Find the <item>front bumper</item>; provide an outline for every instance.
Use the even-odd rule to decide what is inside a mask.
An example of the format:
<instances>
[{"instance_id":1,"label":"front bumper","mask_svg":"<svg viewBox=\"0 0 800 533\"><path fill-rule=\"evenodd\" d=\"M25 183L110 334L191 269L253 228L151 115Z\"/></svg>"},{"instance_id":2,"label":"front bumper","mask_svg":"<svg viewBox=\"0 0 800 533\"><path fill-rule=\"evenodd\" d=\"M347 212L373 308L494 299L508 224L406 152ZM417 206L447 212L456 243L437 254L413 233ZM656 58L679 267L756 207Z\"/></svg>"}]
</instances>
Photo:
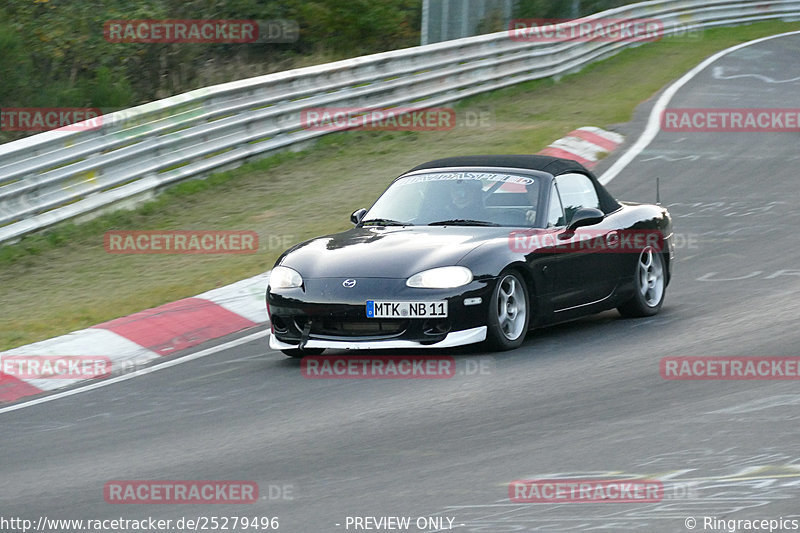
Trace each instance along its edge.
<instances>
[{"instance_id":1,"label":"front bumper","mask_svg":"<svg viewBox=\"0 0 800 533\"><path fill-rule=\"evenodd\" d=\"M470 329L448 333L443 340L431 344L408 340L383 340L361 341L342 341L310 339L305 343L305 348L339 349L348 350L379 349L430 348L448 348L481 342L486 339L487 331L487 326L481 326ZM287 343L279 340L274 334L270 334L269 345L271 349L282 350L297 349L299 345Z\"/></svg>"},{"instance_id":2,"label":"front bumper","mask_svg":"<svg viewBox=\"0 0 800 533\"><path fill-rule=\"evenodd\" d=\"M486 337L486 320L493 279L475 280L466 286L455 289L413 289L405 286L405 280L359 278L355 288L343 288L341 279L308 279L304 288L290 289L275 292L268 290L267 297L271 323L271 347L284 350L297 348L301 345L308 348L352 349L442 347L458 346L483 341ZM375 319L365 317L366 301L371 299L405 301L448 301L449 317Z\"/></svg>"}]
</instances>

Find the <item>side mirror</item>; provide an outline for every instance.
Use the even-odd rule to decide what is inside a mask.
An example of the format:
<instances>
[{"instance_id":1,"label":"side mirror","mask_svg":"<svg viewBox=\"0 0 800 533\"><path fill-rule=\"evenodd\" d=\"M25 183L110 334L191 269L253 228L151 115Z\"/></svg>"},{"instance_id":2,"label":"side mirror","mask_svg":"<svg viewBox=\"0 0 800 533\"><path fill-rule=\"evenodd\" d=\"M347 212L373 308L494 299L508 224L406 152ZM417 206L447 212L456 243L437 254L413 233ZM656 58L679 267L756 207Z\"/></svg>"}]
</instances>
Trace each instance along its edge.
<instances>
[{"instance_id":1,"label":"side mirror","mask_svg":"<svg viewBox=\"0 0 800 533\"><path fill-rule=\"evenodd\" d=\"M367 212L367 209L362 208L353 212L350 216L350 220L354 225L358 225L363 219Z\"/></svg>"},{"instance_id":2,"label":"side mirror","mask_svg":"<svg viewBox=\"0 0 800 533\"><path fill-rule=\"evenodd\" d=\"M567 228L568 231L573 231L577 228L596 224L602 221L605 215L601 210L594 208L588 208L584 207L577 210L572 217Z\"/></svg>"}]
</instances>

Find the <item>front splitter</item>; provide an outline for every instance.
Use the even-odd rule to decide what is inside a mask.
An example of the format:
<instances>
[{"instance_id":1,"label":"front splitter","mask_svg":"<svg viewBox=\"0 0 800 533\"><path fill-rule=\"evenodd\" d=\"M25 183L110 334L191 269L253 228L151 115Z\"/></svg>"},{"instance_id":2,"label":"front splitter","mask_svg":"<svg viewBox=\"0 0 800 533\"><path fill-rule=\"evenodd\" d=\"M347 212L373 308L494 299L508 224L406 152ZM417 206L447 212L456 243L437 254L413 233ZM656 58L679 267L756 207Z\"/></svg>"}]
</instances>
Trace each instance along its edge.
<instances>
[{"instance_id":1,"label":"front splitter","mask_svg":"<svg viewBox=\"0 0 800 533\"><path fill-rule=\"evenodd\" d=\"M351 341L334 341L309 339L304 346L308 349L335 349L354 350L377 349L430 349L454 347L476 343L484 341L487 335L487 326L480 326L475 328L448 333L444 340L431 344L423 344L417 341L401 340L361 341L357 342ZM299 346L279 341L274 334L270 334L270 348L277 350L286 350L297 349Z\"/></svg>"}]
</instances>

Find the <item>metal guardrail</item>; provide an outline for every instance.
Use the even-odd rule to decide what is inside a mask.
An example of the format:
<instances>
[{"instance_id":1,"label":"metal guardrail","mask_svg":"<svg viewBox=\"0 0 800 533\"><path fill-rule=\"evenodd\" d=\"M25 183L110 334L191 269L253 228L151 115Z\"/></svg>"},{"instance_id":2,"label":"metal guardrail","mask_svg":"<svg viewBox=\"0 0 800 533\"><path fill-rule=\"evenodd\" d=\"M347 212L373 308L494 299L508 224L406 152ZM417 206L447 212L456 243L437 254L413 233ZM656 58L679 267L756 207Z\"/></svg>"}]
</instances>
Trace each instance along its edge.
<instances>
[{"instance_id":1,"label":"metal guardrail","mask_svg":"<svg viewBox=\"0 0 800 533\"><path fill-rule=\"evenodd\" d=\"M575 71L635 43L568 40L556 42L514 41L507 31L361 57L212 86L103 116L102 126L97 130L48 132L0 145L0 244L62 221L150 197L160 188L181 180L239 166L245 161L313 139L330 132L303 128L300 112L311 107L345 107L374 108L439 106L476 94L536 79L557 76ZM780 0L767 3L749 0L658 0L625 6L585 17L576 22L600 19L659 19L665 36L693 27L697 29L800 16L800 0Z\"/></svg>"}]
</instances>

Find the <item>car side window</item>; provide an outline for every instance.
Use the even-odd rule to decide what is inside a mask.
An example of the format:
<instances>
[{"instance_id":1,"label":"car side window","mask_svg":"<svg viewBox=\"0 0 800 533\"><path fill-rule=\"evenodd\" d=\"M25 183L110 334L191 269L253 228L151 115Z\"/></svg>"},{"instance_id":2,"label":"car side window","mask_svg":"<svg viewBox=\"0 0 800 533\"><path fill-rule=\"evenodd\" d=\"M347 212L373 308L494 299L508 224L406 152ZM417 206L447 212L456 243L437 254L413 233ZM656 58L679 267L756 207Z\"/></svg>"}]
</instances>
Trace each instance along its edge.
<instances>
[{"instance_id":1,"label":"car side window","mask_svg":"<svg viewBox=\"0 0 800 533\"><path fill-rule=\"evenodd\" d=\"M565 225L565 221L564 212L557 187L553 185L550 192L550 203L548 208L547 227L559 227Z\"/></svg>"},{"instance_id":2,"label":"car side window","mask_svg":"<svg viewBox=\"0 0 800 533\"><path fill-rule=\"evenodd\" d=\"M595 208L600 209L600 202L593 183L590 178L582 174L573 173L575 174L566 174L556 177L557 190L559 193L566 220L570 220L576 211L582 207Z\"/></svg>"}]
</instances>

